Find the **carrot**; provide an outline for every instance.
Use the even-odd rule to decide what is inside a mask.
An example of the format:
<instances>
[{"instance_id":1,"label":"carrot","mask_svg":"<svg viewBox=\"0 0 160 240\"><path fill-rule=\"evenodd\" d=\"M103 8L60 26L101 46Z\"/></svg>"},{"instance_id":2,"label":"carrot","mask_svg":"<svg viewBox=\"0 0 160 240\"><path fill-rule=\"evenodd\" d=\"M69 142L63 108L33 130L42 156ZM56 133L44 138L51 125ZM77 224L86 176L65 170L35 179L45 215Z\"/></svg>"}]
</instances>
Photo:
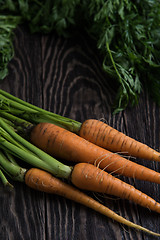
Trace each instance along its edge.
<instances>
[{"instance_id":1,"label":"carrot","mask_svg":"<svg viewBox=\"0 0 160 240\"><path fill-rule=\"evenodd\" d=\"M160 153L151 148L145 144L139 142L129 137L106 124L100 121L93 119L89 119L81 123L76 121L59 115L40 108L24 101L0 89L0 93L1 109L6 110L1 112L0 113L1 116L10 117L5 114L10 113L26 120L34 124L37 124L41 122L49 122L64 128L75 133L93 143L101 147L113 152L121 152L127 154L131 156L145 159L149 160L160 161Z\"/></svg>"},{"instance_id":2,"label":"carrot","mask_svg":"<svg viewBox=\"0 0 160 240\"><path fill-rule=\"evenodd\" d=\"M142 158L147 160L160 161L160 153L151 148L145 144L142 143L137 141L132 138L113 128L107 124L97 120L91 119L84 121L80 128L79 135L89 141L101 147L109 150L113 152L124 152L129 155L135 157Z\"/></svg>"},{"instance_id":3,"label":"carrot","mask_svg":"<svg viewBox=\"0 0 160 240\"><path fill-rule=\"evenodd\" d=\"M95 164L101 168L106 170L110 172L115 172L122 175L156 183L160 184L160 173L128 160L118 155L89 142L83 138L71 132L52 124L46 123L40 123L34 127L31 131L30 138L31 142L52 156L70 161L81 162L85 162Z\"/></svg>"},{"instance_id":4,"label":"carrot","mask_svg":"<svg viewBox=\"0 0 160 240\"><path fill-rule=\"evenodd\" d=\"M126 225L126 226L134 228L138 230L141 230L153 235L160 236L160 234L151 231L141 226L129 221L122 217L92 198L88 196L82 192L72 186L65 183L59 179L58 179L54 177L49 173L39 169L33 168L29 170L28 170L25 175L25 183L30 187L36 190L42 191L48 193L59 195L74 201L92 209L118 222Z\"/></svg>"},{"instance_id":5,"label":"carrot","mask_svg":"<svg viewBox=\"0 0 160 240\"><path fill-rule=\"evenodd\" d=\"M105 171L104 171L93 165L84 163L78 163L80 164L76 164L72 172L71 178L71 182L77 187L84 190L93 191L101 193L103 193L111 195L132 201L133 202L151 210L160 213L160 203L157 202L153 199L147 195L138 190L134 187L109 174Z\"/></svg>"}]
</instances>

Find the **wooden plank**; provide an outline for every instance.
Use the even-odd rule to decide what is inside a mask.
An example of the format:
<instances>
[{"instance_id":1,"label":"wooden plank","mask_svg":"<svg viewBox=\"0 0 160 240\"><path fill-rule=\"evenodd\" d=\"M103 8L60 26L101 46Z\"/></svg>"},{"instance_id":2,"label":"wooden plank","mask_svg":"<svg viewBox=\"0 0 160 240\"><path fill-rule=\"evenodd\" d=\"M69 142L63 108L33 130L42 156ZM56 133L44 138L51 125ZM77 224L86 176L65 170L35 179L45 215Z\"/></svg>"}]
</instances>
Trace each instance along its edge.
<instances>
[{"instance_id":1,"label":"wooden plank","mask_svg":"<svg viewBox=\"0 0 160 240\"><path fill-rule=\"evenodd\" d=\"M19 27L15 33L15 56L9 66L9 75L4 81L0 83L0 87L20 98L51 111L64 116L69 117L82 122L86 119L90 118L103 119L112 126L125 133L159 150L159 109L153 102L149 100L147 95L142 94L139 105L133 109L128 109L123 112L116 115L112 114L112 106L115 96L114 86L103 71L101 67L101 59L95 47L95 43L91 41L88 37L82 35L78 38L64 39L58 36L54 33L47 35L42 35L38 34L30 35L26 27ZM1 183L0 196L0 221L1 225L0 232L0 238L6 240L21 239L58 240L74 240L81 239L88 240L92 239L96 240L111 239L109 240L122 239L152 239L149 235L129 229L85 207L60 197L52 195L41 193L30 189L23 184L18 183L14 183L15 188L13 193L5 193ZM100 199L102 202L121 215L134 222L155 231L160 232L159 222L160 218L158 214L149 211L133 204L127 201L105 197L88 193L91 197ZM160 202L159 191L159 186L155 184L146 183L122 177L122 179L134 185ZM142 164L159 171L159 164L141 160ZM135 161L140 162L139 158Z\"/></svg>"}]
</instances>

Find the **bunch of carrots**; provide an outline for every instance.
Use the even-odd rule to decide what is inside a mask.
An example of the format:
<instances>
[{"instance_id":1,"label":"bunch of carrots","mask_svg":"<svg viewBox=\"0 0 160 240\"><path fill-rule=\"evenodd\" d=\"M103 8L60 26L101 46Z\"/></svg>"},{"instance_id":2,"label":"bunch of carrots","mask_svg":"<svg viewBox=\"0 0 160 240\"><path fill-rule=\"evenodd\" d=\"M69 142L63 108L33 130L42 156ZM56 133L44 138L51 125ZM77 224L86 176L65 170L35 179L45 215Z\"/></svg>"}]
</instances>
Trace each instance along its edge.
<instances>
[{"instance_id":1,"label":"bunch of carrots","mask_svg":"<svg viewBox=\"0 0 160 240\"><path fill-rule=\"evenodd\" d=\"M128 184L113 176L112 173L116 173L125 176L156 183L160 183L160 174L157 172L129 160L117 154L116 152L124 152L131 156L156 161L160 161L160 153L139 142L126 136L104 123L97 120L88 120L82 123L61 116L42 109L21 100L0 89L0 169L1 167L0 176L5 185L10 185L4 174L6 173L15 180L20 181L24 181L28 186L41 191L57 194L82 204L115 220L128 226L159 236L160 235L133 223L125 219L82 192L80 190L85 190L113 195L121 198L130 200L153 211L160 213L160 204L150 197ZM15 158L29 163L33 168L28 170L20 167ZM67 166L68 161L74 161L73 166ZM56 158L66 160L66 164L60 162ZM60 179L68 179L69 184Z\"/></svg>"}]
</instances>

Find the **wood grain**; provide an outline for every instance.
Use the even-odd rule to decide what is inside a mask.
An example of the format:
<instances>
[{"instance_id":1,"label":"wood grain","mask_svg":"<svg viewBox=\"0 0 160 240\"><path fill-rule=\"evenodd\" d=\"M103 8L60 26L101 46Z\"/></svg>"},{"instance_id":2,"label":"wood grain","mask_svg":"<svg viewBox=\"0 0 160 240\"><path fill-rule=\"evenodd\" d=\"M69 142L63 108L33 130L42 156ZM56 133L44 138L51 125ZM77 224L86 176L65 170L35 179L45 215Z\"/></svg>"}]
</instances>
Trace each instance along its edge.
<instances>
[{"instance_id":1,"label":"wood grain","mask_svg":"<svg viewBox=\"0 0 160 240\"><path fill-rule=\"evenodd\" d=\"M116 86L106 75L101 68L102 63L102 59L96 49L96 45L93 41L83 34L77 37L67 39L57 36L55 32L48 35L35 34L31 35L26 26L20 26L15 32L14 44L15 48L15 56L9 65L9 74L4 81L0 83L1 88L24 100L56 113L82 122L86 119L91 118L102 119L112 126L134 138L143 142L158 150L159 150L159 119L160 115L159 108L149 99L148 95L143 93L140 98L139 104L134 108L128 109L116 115L112 115L112 105L115 98ZM19 183L13 183L15 187L13 192L9 193L4 190L1 183L0 188L0 239L7 240L30 240L34 239L39 240L102 240L107 239L111 240L130 239L147 240L151 239L151 236L127 228L85 207L60 197L34 191ZM105 204L124 217L154 231L160 232L160 215L149 211L129 202L118 199L111 199L105 196L100 196L96 194L88 193L92 197L100 199ZM148 194L160 202L159 189L158 185L121 177L125 181L136 186L139 189ZM138 159L133 160L160 172L159 164Z\"/></svg>"}]
</instances>

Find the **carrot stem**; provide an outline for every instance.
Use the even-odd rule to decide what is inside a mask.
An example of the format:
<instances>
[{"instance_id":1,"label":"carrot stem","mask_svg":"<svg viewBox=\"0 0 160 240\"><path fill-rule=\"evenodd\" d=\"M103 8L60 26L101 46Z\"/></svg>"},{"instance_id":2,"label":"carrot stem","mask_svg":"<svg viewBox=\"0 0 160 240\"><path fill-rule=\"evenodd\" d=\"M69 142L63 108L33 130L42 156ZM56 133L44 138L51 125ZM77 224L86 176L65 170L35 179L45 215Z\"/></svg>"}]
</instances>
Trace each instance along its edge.
<instances>
[{"instance_id":1,"label":"carrot stem","mask_svg":"<svg viewBox=\"0 0 160 240\"><path fill-rule=\"evenodd\" d=\"M67 129L73 132L78 133L80 129L81 125L81 123L77 121L64 117L54 113L48 111L31 104L20 99L0 89L0 95L1 105L1 109L3 105L3 108L7 111L9 111L13 113L14 115L17 114L23 115L23 118L27 118L26 119L31 121L32 120L35 122L33 123L46 122L50 122ZM16 109L18 110L16 113ZM14 110L14 114L13 112Z\"/></svg>"},{"instance_id":2,"label":"carrot stem","mask_svg":"<svg viewBox=\"0 0 160 240\"><path fill-rule=\"evenodd\" d=\"M12 190L13 189L13 185L10 183L9 182L3 173L1 169L0 170L0 177L3 184L5 188L10 189L8 190Z\"/></svg>"},{"instance_id":3,"label":"carrot stem","mask_svg":"<svg viewBox=\"0 0 160 240\"><path fill-rule=\"evenodd\" d=\"M6 156L6 151L4 155L1 150L0 152L0 164L2 169L3 167L3 170L7 172L7 173L10 177L11 178L17 181L23 182L24 180L24 175L26 171L26 169L19 167L19 165L14 161L13 163L13 156L8 156L11 154L7 154ZM10 162L10 160L12 157L12 162Z\"/></svg>"},{"instance_id":4,"label":"carrot stem","mask_svg":"<svg viewBox=\"0 0 160 240\"><path fill-rule=\"evenodd\" d=\"M2 119L6 121L7 120L8 120L8 124L13 125L11 126L15 126L14 123L17 125L17 124L21 126L22 127L28 128L29 126L29 128L33 126L34 125L29 122L14 115L4 111L0 110L0 114L1 118L4 118Z\"/></svg>"},{"instance_id":5,"label":"carrot stem","mask_svg":"<svg viewBox=\"0 0 160 240\"><path fill-rule=\"evenodd\" d=\"M13 144L9 142L3 138L1 136L0 144L0 148L6 151L7 151L12 154L16 157L20 158L22 160L27 162L28 163L34 165L32 166L36 166L38 165L39 167L48 171L50 170L50 166L43 161L31 154L30 153L23 150L19 148Z\"/></svg>"}]
</instances>

